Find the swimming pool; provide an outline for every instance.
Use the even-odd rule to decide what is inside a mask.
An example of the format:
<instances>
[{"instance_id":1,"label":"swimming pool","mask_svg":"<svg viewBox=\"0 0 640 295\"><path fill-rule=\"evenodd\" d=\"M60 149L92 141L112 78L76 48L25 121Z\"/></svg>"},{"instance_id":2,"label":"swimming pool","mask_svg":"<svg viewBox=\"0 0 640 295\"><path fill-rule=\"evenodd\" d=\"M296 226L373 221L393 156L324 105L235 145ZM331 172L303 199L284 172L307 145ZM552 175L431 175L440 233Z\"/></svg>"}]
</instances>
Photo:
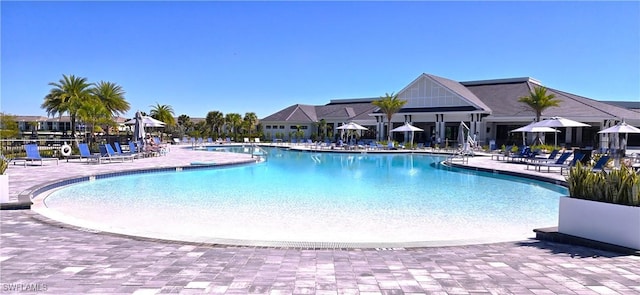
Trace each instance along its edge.
<instances>
[{"instance_id":1,"label":"swimming pool","mask_svg":"<svg viewBox=\"0 0 640 295\"><path fill-rule=\"evenodd\" d=\"M159 238L248 245L416 245L444 245L519 240L533 236L532 229L557 225L558 198L567 193L565 188L542 182L486 173L440 169L436 166L443 158L435 156L410 154L350 154L299 152L270 148L267 162L254 165L193 171L148 173L102 179L66 187L52 193L44 200L48 209L67 222L99 230ZM243 149L234 152L250 151Z\"/></svg>"}]
</instances>

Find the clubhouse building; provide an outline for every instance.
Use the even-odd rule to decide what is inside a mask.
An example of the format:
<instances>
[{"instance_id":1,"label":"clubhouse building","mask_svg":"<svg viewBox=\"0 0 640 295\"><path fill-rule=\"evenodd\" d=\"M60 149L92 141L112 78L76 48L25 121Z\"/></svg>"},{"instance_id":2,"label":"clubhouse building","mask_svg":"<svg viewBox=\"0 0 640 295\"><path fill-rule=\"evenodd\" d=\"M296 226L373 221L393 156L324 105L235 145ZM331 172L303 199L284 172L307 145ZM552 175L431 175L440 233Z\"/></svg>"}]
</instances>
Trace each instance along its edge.
<instances>
[{"instance_id":1,"label":"clubhouse building","mask_svg":"<svg viewBox=\"0 0 640 295\"><path fill-rule=\"evenodd\" d=\"M519 97L528 96L535 86L543 86L540 82L530 77L460 82L429 74L423 73L397 93L399 99L408 101L404 107L392 117L392 129L400 126L407 122L424 130L414 134L414 142L430 144L433 139L440 138L442 144L446 143L455 144L463 121L469 129L468 133L474 135L480 144L487 145L492 142L497 145L522 143L522 134L509 132L514 129L527 125L535 120L535 113L524 104L517 101ZM290 106L260 120L266 140L278 137L289 139L299 127L304 133L303 138L311 138L320 133L318 128L322 119L333 131L331 139L335 139L339 134L335 128L352 121L369 128L362 135L363 139L386 140L387 128L387 117L371 103L377 98L341 99L332 100L326 105L310 105L298 104ZM552 94L561 101L559 107L551 107L543 112L542 119L553 117L563 117L588 124L592 127L559 128L558 144L574 147L600 147L607 139L596 132L624 121L633 126L640 126L640 102L606 102L580 96L551 88L547 88L547 93ZM628 146L640 145L640 135L630 135ZM392 135L394 140L403 141L409 134L395 131ZM548 133L546 142L553 145L554 134ZM533 135L529 135L529 140L533 140Z\"/></svg>"}]
</instances>

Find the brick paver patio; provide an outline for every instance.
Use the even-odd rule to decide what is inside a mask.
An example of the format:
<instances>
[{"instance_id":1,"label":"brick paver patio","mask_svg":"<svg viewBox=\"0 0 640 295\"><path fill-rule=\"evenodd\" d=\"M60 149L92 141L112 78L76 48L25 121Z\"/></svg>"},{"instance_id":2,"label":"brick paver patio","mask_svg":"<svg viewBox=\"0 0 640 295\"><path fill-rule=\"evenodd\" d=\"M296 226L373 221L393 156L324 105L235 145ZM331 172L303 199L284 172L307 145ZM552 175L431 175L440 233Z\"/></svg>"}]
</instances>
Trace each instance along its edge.
<instances>
[{"instance_id":1,"label":"brick paver patio","mask_svg":"<svg viewBox=\"0 0 640 295\"><path fill-rule=\"evenodd\" d=\"M154 294L159 293L210 294L640 294L640 257L544 241L530 240L491 244L450 247L379 249L308 249L253 247L235 247L160 241L80 230L43 217L29 210L4 211L0 212L0 293L85 294ZM73 162L48 163L44 166L10 167L12 197L36 184L67 177L146 167L179 166L195 161L226 163L251 160L248 156L200 152L190 153L174 148L168 156L136 160L133 164L121 163L90 165ZM493 169L525 170L521 166L493 162ZM475 157L467 165L487 165L488 157Z\"/></svg>"}]
</instances>

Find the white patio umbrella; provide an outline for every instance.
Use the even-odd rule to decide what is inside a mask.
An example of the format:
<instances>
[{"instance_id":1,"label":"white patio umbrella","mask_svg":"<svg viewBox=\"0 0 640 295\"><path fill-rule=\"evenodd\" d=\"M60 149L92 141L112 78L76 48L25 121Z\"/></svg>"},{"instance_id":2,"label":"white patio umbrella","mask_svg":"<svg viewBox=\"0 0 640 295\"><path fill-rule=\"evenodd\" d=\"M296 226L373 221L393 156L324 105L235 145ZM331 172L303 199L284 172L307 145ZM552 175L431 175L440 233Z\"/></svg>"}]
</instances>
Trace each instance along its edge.
<instances>
[{"instance_id":1,"label":"white patio umbrella","mask_svg":"<svg viewBox=\"0 0 640 295\"><path fill-rule=\"evenodd\" d=\"M154 117L146 116L140 116L140 120L143 124L144 127L163 127L167 124L163 122L153 118ZM124 123L126 125L133 125L137 123L137 122L136 118L129 120ZM136 116L140 113L138 112L137 111Z\"/></svg>"},{"instance_id":2,"label":"white patio umbrella","mask_svg":"<svg viewBox=\"0 0 640 295\"><path fill-rule=\"evenodd\" d=\"M144 125L142 117L144 117L139 113L141 112L136 112L136 114L133 120L134 120L134 128L133 139L136 141L140 141L144 139L145 135Z\"/></svg>"},{"instance_id":3,"label":"white patio umbrella","mask_svg":"<svg viewBox=\"0 0 640 295\"><path fill-rule=\"evenodd\" d=\"M565 127L590 127L590 125L580 122L560 117L553 117L548 119L547 119L531 124L534 127L550 127L554 128ZM554 133L555 140L553 144L557 146L557 133Z\"/></svg>"},{"instance_id":4,"label":"white patio umbrella","mask_svg":"<svg viewBox=\"0 0 640 295\"><path fill-rule=\"evenodd\" d=\"M336 128L336 129L341 130L367 130L369 129L365 127L358 124L354 122L350 122L348 123L343 125Z\"/></svg>"},{"instance_id":5,"label":"white patio umbrella","mask_svg":"<svg viewBox=\"0 0 640 295\"><path fill-rule=\"evenodd\" d=\"M600 131L597 133L604 134L617 134L624 133L625 135L625 143L628 139L628 134L631 133L636 133L640 134L640 128L635 127L624 122L622 122L618 124ZM625 147L620 147L623 148L627 148Z\"/></svg>"},{"instance_id":6,"label":"white patio umbrella","mask_svg":"<svg viewBox=\"0 0 640 295\"><path fill-rule=\"evenodd\" d=\"M640 128L635 127L624 122L622 122L618 124L600 131L598 133L604 134L619 133L626 133L624 134L633 133L640 133Z\"/></svg>"},{"instance_id":7,"label":"white patio umbrella","mask_svg":"<svg viewBox=\"0 0 640 295\"><path fill-rule=\"evenodd\" d=\"M510 131L511 132L522 132L523 134L523 145L527 146L526 145L526 142L525 133L530 132L537 133L541 132L544 133L548 132L552 132L556 133L560 131L550 127L539 127L533 126L536 122L530 124Z\"/></svg>"},{"instance_id":8,"label":"white patio umbrella","mask_svg":"<svg viewBox=\"0 0 640 295\"><path fill-rule=\"evenodd\" d=\"M343 125L336 128L336 129L343 130L368 130L368 128L362 126L354 122L350 122L348 123Z\"/></svg>"},{"instance_id":9,"label":"white patio umbrella","mask_svg":"<svg viewBox=\"0 0 640 295\"><path fill-rule=\"evenodd\" d=\"M405 124L399 127L392 129L391 132L411 132L411 145L413 145L413 140L415 130L416 131L425 131L422 129L409 124L408 122L405 122Z\"/></svg>"}]
</instances>

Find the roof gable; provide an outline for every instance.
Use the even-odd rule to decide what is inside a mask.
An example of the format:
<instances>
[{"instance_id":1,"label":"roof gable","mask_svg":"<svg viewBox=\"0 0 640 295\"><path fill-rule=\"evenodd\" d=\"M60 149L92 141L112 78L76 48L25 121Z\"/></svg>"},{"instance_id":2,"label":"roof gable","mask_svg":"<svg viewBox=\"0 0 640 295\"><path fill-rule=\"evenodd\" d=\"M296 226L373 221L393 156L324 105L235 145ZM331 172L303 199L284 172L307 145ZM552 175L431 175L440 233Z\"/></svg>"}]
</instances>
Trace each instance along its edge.
<instances>
[{"instance_id":1,"label":"roof gable","mask_svg":"<svg viewBox=\"0 0 640 295\"><path fill-rule=\"evenodd\" d=\"M284 122L289 121L301 123L312 122L317 122L317 117L316 113L315 106L307 105L303 105L297 104L286 108L282 110L264 118L260 121L275 121Z\"/></svg>"},{"instance_id":2,"label":"roof gable","mask_svg":"<svg viewBox=\"0 0 640 295\"><path fill-rule=\"evenodd\" d=\"M491 109L472 92L468 90L465 86L455 81L440 77L423 73L416 79L398 93L398 98L408 100L404 108L428 108L451 107L466 107L471 106L478 110L483 110L491 113Z\"/></svg>"}]
</instances>

